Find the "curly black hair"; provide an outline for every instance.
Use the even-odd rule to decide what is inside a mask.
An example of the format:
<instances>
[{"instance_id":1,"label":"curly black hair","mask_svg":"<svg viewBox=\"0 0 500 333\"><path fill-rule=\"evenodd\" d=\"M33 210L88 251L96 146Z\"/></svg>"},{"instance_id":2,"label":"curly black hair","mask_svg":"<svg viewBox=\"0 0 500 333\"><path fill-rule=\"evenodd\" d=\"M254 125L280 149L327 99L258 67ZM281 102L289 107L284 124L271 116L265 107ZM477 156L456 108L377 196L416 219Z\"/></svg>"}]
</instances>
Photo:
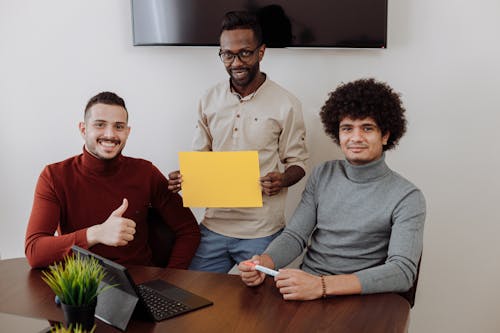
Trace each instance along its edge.
<instances>
[{"instance_id":1,"label":"curly black hair","mask_svg":"<svg viewBox=\"0 0 500 333\"><path fill-rule=\"evenodd\" d=\"M377 81L372 78L368 78L342 84L329 94L329 97L321 108L320 115L325 131L338 145L339 143L339 125L342 120L347 117L357 120L369 117L373 119L380 129L383 135L389 131L390 135L387 143L383 148L384 151L393 149L406 131L406 126L405 109L398 93L394 92L392 88L385 83Z\"/></svg>"}]
</instances>

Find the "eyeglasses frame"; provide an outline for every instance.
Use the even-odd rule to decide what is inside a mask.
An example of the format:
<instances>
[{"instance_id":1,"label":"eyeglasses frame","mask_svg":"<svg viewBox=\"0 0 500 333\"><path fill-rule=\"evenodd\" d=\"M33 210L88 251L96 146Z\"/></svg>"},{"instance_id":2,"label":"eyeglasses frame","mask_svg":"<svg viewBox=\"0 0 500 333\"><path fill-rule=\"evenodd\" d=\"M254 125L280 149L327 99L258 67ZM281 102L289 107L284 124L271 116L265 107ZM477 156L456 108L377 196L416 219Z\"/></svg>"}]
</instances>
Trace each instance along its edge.
<instances>
[{"instance_id":1,"label":"eyeglasses frame","mask_svg":"<svg viewBox=\"0 0 500 333\"><path fill-rule=\"evenodd\" d=\"M219 57L224 64L229 64L233 63L237 56L241 62L246 63L247 63L250 58L254 55L257 50L259 50L262 45L258 46L252 50L242 50L237 53L234 53L230 51L223 51L221 48L219 51ZM232 56L231 60L227 61L226 62L223 58L222 60L222 54L229 54ZM249 55L247 60L242 59L242 55L240 54L243 52L250 52L251 54Z\"/></svg>"}]
</instances>

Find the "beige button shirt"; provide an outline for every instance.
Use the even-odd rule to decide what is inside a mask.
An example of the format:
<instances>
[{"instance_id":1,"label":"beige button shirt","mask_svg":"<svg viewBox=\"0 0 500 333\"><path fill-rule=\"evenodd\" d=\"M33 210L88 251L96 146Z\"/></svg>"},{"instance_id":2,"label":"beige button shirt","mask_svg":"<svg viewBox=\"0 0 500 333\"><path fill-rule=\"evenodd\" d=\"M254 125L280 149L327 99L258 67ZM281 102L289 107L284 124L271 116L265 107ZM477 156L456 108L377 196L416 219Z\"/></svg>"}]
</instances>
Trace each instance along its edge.
<instances>
[{"instance_id":1,"label":"beige button shirt","mask_svg":"<svg viewBox=\"0 0 500 333\"><path fill-rule=\"evenodd\" d=\"M258 150L261 177L272 171L279 171L280 163L286 168L293 165L301 166L305 171L305 162L308 158L305 140L305 128L300 103L297 98L268 78L264 82L255 93L243 98L231 90L229 80L218 84L207 92L200 100L198 110L199 116L192 148L199 151L231 151ZM263 195L263 208L207 208L202 222L209 230L231 237L248 239L269 236L285 226L284 213L285 201L287 190L283 189L278 195L272 196ZM224 175L214 175L224 181L232 181L224 178Z\"/></svg>"}]
</instances>

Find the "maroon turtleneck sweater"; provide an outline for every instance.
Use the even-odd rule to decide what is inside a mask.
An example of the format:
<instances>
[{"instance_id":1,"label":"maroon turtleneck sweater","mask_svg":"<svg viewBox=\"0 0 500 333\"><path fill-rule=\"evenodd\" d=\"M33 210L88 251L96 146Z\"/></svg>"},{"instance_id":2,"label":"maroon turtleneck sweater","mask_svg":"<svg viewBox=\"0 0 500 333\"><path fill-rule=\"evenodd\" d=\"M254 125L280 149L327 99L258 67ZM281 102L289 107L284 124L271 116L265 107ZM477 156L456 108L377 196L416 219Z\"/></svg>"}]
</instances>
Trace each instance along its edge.
<instances>
[{"instance_id":1,"label":"maroon turtleneck sweater","mask_svg":"<svg viewBox=\"0 0 500 333\"><path fill-rule=\"evenodd\" d=\"M122 264L151 265L151 251L148 245L148 235L147 214L149 206L155 208L176 235L176 239L168 266L172 268L187 268L199 244L200 234L197 222L190 210L183 207L181 197L167 190L168 181L154 165L149 161L127 157L120 155L112 160L99 160L83 149L83 154L68 159L64 161L46 166L39 177L35 192L33 206L26 233L25 248L26 257L32 267L45 267L61 259L70 252L72 244L88 249L86 234L87 228L104 222L114 210L122 204L123 198L128 198L129 207L122 216L136 221L136 233L133 240L125 246L115 247L99 244L90 248L91 251ZM56 229L59 236L54 236Z\"/></svg>"}]
</instances>

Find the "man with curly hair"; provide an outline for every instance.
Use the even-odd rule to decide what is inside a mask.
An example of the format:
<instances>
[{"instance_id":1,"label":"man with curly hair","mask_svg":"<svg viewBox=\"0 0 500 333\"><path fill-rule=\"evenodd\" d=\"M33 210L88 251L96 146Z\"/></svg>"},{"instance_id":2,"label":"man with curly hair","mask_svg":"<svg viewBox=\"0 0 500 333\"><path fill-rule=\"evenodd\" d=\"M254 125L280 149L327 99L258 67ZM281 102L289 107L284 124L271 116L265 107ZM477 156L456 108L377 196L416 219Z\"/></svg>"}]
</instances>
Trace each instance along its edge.
<instances>
[{"instance_id":1,"label":"man with curly hair","mask_svg":"<svg viewBox=\"0 0 500 333\"><path fill-rule=\"evenodd\" d=\"M272 242L262 255L252 257L253 263L280 270L274 281L285 299L296 300L307 300L336 295L388 292L403 292L410 289L416 277L418 264L422 250L424 221L426 212L424 195L417 187L387 166L384 152L394 148L406 130L405 110L399 97L387 84L370 79L361 79L340 86L330 94L320 113L325 130L341 148L345 156L345 160L328 161L316 167L308 181L300 203L283 233ZM244 261L239 266L243 282L249 286L256 286L264 281L265 275ZM300 269L282 269L297 257L308 247Z\"/></svg>"}]
</instances>

